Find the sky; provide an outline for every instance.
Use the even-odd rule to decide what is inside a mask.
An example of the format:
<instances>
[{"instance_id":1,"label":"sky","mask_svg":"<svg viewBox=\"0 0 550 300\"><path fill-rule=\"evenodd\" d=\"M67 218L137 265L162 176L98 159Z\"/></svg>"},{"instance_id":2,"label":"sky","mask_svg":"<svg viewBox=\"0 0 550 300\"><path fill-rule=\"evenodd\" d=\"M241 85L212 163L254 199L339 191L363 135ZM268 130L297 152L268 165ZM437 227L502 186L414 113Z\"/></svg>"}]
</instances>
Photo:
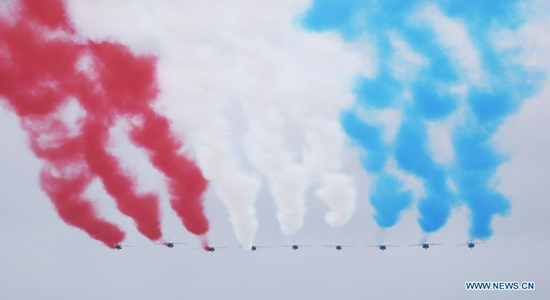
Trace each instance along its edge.
<instances>
[{"instance_id":1,"label":"sky","mask_svg":"<svg viewBox=\"0 0 550 300\"><path fill-rule=\"evenodd\" d=\"M378 299L412 298L492 299L548 299L550 273L546 185L550 180L549 137L544 118L550 113L549 41L545 33L550 24L550 5L544 1L483 1L475 4L461 1L286 1L122 1L0 0L0 188L0 230L4 241L0 253L1 298L94 299L180 297L194 299L242 298L247 299L315 298ZM467 281L527 281L536 283L535 291L466 291ZM169 240L187 243L170 249L157 244ZM311 245L295 251L281 246L294 243ZM456 246L470 241L485 242L472 249ZM338 251L326 246L340 243L354 246ZM384 252L367 245L396 244ZM202 249L211 245L227 246L210 253ZM427 250L410 244L439 243ZM254 252L248 250L253 244L269 246ZM135 246L113 250L117 243Z\"/></svg>"}]
</instances>

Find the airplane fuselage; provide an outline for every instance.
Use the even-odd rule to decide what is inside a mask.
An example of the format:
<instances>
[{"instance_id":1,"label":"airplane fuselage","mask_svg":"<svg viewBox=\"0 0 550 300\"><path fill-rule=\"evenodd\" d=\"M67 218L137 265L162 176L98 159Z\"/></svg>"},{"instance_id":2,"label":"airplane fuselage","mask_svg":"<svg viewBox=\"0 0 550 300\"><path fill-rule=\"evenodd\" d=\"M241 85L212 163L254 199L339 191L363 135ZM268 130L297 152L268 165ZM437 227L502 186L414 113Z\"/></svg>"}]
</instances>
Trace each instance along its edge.
<instances>
[{"instance_id":1,"label":"airplane fuselage","mask_svg":"<svg viewBox=\"0 0 550 300\"><path fill-rule=\"evenodd\" d=\"M339 245L338 245L334 248L339 251L343 248Z\"/></svg>"},{"instance_id":2,"label":"airplane fuselage","mask_svg":"<svg viewBox=\"0 0 550 300\"><path fill-rule=\"evenodd\" d=\"M118 244L114 246L114 249L119 250L123 249L122 248L120 244Z\"/></svg>"},{"instance_id":3,"label":"airplane fuselage","mask_svg":"<svg viewBox=\"0 0 550 300\"><path fill-rule=\"evenodd\" d=\"M427 250L429 247L429 245L428 244L424 244L423 243L422 248Z\"/></svg>"},{"instance_id":4,"label":"airplane fuselage","mask_svg":"<svg viewBox=\"0 0 550 300\"><path fill-rule=\"evenodd\" d=\"M170 242L165 244L168 248L173 248L174 246L174 244Z\"/></svg>"},{"instance_id":5,"label":"airplane fuselage","mask_svg":"<svg viewBox=\"0 0 550 300\"><path fill-rule=\"evenodd\" d=\"M296 245L292 245L292 249L294 250L298 250L300 248Z\"/></svg>"},{"instance_id":6,"label":"airplane fuselage","mask_svg":"<svg viewBox=\"0 0 550 300\"><path fill-rule=\"evenodd\" d=\"M379 249L383 251L386 250L386 246L385 245L381 245L380 244Z\"/></svg>"},{"instance_id":7,"label":"airplane fuselage","mask_svg":"<svg viewBox=\"0 0 550 300\"><path fill-rule=\"evenodd\" d=\"M251 248L252 251L256 251L257 249L257 247L253 245Z\"/></svg>"},{"instance_id":8,"label":"airplane fuselage","mask_svg":"<svg viewBox=\"0 0 550 300\"><path fill-rule=\"evenodd\" d=\"M473 243L469 243L468 246L470 249L474 248L475 246L475 244Z\"/></svg>"},{"instance_id":9,"label":"airplane fuselage","mask_svg":"<svg viewBox=\"0 0 550 300\"><path fill-rule=\"evenodd\" d=\"M213 247L208 247L207 251L212 252L216 251L215 250L215 248Z\"/></svg>"}]
</instances>

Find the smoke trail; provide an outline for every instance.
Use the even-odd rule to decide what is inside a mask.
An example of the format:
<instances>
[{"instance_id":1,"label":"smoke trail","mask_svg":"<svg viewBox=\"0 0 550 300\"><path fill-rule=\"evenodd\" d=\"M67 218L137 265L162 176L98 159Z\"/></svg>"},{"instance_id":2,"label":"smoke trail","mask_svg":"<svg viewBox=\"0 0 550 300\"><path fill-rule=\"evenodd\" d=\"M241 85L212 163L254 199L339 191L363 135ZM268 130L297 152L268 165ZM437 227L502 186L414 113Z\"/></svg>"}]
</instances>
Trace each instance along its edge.
<instances>
[{"instance_id":1,"label":"smoke trail","mask_svg":"<svg viewBox=\"0 0 550 300\"><path fill-rule=\"evenodd\" d=\"M81 145L78 137L71 136L71 132L55 114L60 106L66 102L70 91L74 63L78 57L80 48L68 45L65 40L47 39L41 35L51 30L68 28L60 2L49 2L51 9L43 11L35 5L39 2L26 1L18 9L19 14L10 20L0 19L0 46L3 59L0 65L0 93L8 102L10 106L21 119L23 126L29 134L31 146L34 153L46 162L40 176L42 189L48 194L61 218L68 224L81 229L89 235L111 247L123 240L125 234L117 226L98 217L92 204L82 197L82 193L92 178L81 156Z\"/></svg>"},{"instance_id":2,"label":"smoke trail","mask_svg":"<svg viewBox=\"0 0 550 300\"><path fill-rule=\"evenodd\" d=\"M100 177L107 193L115 199L118 208L121 212L134 220L139 231L148 238L154 241L158 240L162 237L159 208L159 200L157 195L151 193L139 195L135 181L120 165L115 157L107 151L109 138L108 131L118 117L131 117L144 109L148 109L147 104L156 97L157 91L154 73L155 61L150 57L137 57L120 45L108 43L90 43L87 48L86 59L87 64L84 69L84 73L93 82L91 87L80 87L78 97L88 114L82 128L82 133L84 140L85 158L92 171ZM121 71L127 72L130 74L121 73Z\"/></svg>"},{"instance_id":3,"label":"smoke trail","mask_svg":"<svg viewBox=\"0 0 550 300\"><path fill-rule=\"evenodd\" d=\"M154 113L150 105L158 93L155 75L155 58L135 56L123 46L111 43L87 43L75 35L65 16L65 11L61 1L49 1L47 7L32 1L23 1L15 10L20 13L13 20L0 20L1 56L9 58L0 65L0 94L6 98L13 109L24 120L24 126L31 137L31 146L36 155L46 160L46 166L41 176L42 187L51 198L61 217L69 224L83 229L91 236L102 241L110 246L114 246L114 236L122 239L124 234L114 225L101 220L95 215L92 205L79 198L94 174L100 177L106 190L115 200L120 211L133 219L141 233L155 241L162 237L157 196L153 194L137 195L135 181L120 167L116 158L107 151L108 131L118 117L141 117L143 125L132 133L133 140L149 150L154 164L168 176L173 208L178 212L188 230L198 235L206 234L208 223L203 212L201 196L206 186L206 182L195 165L184 157L177 154L180 145L172 136L166 119ZM82 126L75 130L64 129L60 114L62 106L73 98L79 101L87 115L76 122ZM71 215L72 210L77 216Z\"/></svg>"},{"instance_id":4,"label":"smoke trail","mask_svg":"<svg viewBox=\"0 0 550 300\"><path fill-rule=\"evenodd\" d=\"M255 233L259 227L254 206L260 185L259 179L242 171L235 160L235 154L233 153L226 122L220 118L216 120L203 125L198 140L199 147L197 152L199 165L208 179L214 182L215 191L226 206L229 211L233 227L238 240L245 249L251 249Z\"/></svg>"},{"instance_id":5,"label":"smoke trail","mask_svg":"<svg viewBox=\"0 0 550 300\"><path fill-rule=\"evenodd\" d=\"M157 195L151 194L137 195L135 192L136 188L135 183L123 170L114 156L108 153L106 149L108 145L108 127L101 123L93 120L93 116L88 116L86 121L82 128L82 137L85 159L91 170L100 177L107 193L116 200L117 208L124 214L131 217L136 223L137 229L145 236L151 240L156 241L163 237L160 226L159 209L159 201Z\"/></svg>"},{"instance_id":6,"label":"smoke trail","mask_svg":"<svg viewBox=\"0 0 550 300\"><path fill-rule=\"evenodd\" d=\"M371 36L379 48L380 71L375 78L363 80L358 86L357 95L361 107L345 114L342 121L347 134L364 150L363 165L371 173L384 174L384 162L393 155L400 168L417 176L424 181L426 196L417 204L421 214L419 222L424 232L432 232L441 228L449 217L451 207L460 200L468 205L472 213L470 234L474 238L488 238L493 233L489 225L494 214L504 215L509 208L508 200L496 191L491 183L493 174L503 159L491 148L491 139L504 117L514 112L532 89L530 79L522 81L518 77L530 78L530 74L508 60L508 56L498 52L487 37L489 29L494 23L505 28L515 26L523 20L516 8L518 1L508 1L493 5L465 4L459 1L446 1L439 6L424 5L419 1L409 1L405 3L390 3L346 1L335 7L328 1L318 0L305 16L304 23L308 28L319 31L337 29L349 42L358 39L366 32L375 33ZM382 181L376 181L371 193L371 202L376 209L375 218L380 226L394 224L395 216L404 206L392 204L396 198L402 205L409 201L397 195L385 195L387 200L383 200L375 194L399 190L399 184L381 174ZM366 110L371 117L378 109L401 109L404 120L394 141L381 142L380 128L360 119L361 110ZM452 137L452 151L455 156L440 164L435 162L430 151L428 124L434 124L446 121L448 136ZM452 179L458 188L457 195L447 184ZM322 18L329 14L332 18Z\"/></svg>"},{"instance_id":7,"label":"smoke trail","mask_svg":"<svg viewBox=\"0 0 550 300\"><path fill-rule=\"evenodd\" d=\"M210 180L217 195L228 208L237 235L242 244L247 244L257 225L253 208L258 178L246 172L250 162L268 181L269 188L278 206L278 217L284 232L296 231L302 225L305 209L304 196L309 185L315 185L317 196L327 203L330 209L327 219L332 226L339 226L349 220L354 208L355 197L354 184L350 177L343 173L341 163L345 137L338 124L338 112L352 102L349 87L357 73L361 73L365 67L361 60L362 51L344 45L342 40L335 35L311 34L293 26L294 19L304 8L305 2L286 1L280 2L263 2L252 7L245 1L218 4L214 7L196 2L190 11L188 3L154 2L137 4L132 1L121 2L115 7L107 1L82 2L70 6L78 28L90 36L100 39L107 37L117 40L134 48L152 50L159 55L160 108L173 121L176 128L187 135L187 150L197 158L206 178ZM113 21L107 26L95 24L98 18ZM231 185L247 188L237 195ZM235 175L230 178L219 170L225 170ZM293 139L294 135L304 136L304 140ZM244 148L245 158L237 150ZM225 120L216 125L213 120ZM241 145L241 133L246 137ZM226 14L230 8L235 14ZM213 168L213 164L218 164L218 170Z\"/></svg>"},{"instance_id":8,"label":"smoke trail","mask_svg":"<svg viewBox=\"0 0 550 300\"><path fill-rule=\"evenodd\" d=\"M40 182L42 188L50 198L61 218L68 224L84 230L87 234L112 248L124 239L125 234L119 227L98 217L93 204L83 197L83 193L93 178L82 156L82 143L79 136L72 136L68 127L60 120L55 118L55 113L22 117L22 123L25 130L29 133L31 148L35 154L46 162L40 174ZM12 101L13 105L21 105L20 102Z\"/></svg>"},{"instance_id":9,"label":"smoke trail","mask_svg":"<svg viewBox=\"0 0 550 300\"><path fill-rule=\"evenodd\" d=\"M208 231L208 222L204 213L202 196L207 184L201 173L193 162L178 153L182 145L171 133L169 123L167 119L153 111L151 105L158 95L158 91L156 79L156 59L149 56L143 56L137 57L124 47L120 45L109 43L92 43L90 47L93 57L97 60L98 80L107 98L107 103L117 109L118 114L128 118L137 117L141 123L133 128L130 133L131 140L137 145L146 149L153 165L167 177L171 205L181 219L184 226L193 234L202 235ZM153 194L140 196L133 205L126 207L129 212L141 213L143 218L147 216L144 212L157 217L157 219L143 219L144 227L153 224L160 228L160 223L158 219L158 201ZM157 239L161 237L160 229L149 234ZM112 172L104 172L104 176L111 176L110 180L123 178L113 178ZM130 188L128 181L125 186ZM102 158L108 161L108 156ZM126 196L121 193L120 198ZM123 186L121 181L118 187Z\"/></svg>"},{"instance_id":10,"label":"smoke trail","mask_svg":"<svg viewBox=\"0 0 550 300\"><path fill-rule=\"evenodd\" d=\"M374 218L378 225L383 228L387 228L394 225L398 222L401 212L410 206L412 202L412 193L404 190L401 182L394 176L388 173L385 168L388 161L388 157L391 152L382 139L382 133L380 129L361 120L357 114L351 111L347 111L342 118L342 124L346 132L361 148L365 150L361 158L364 168L371 173L376 175L369 196L371 205L375 208Z\"/></svg>"},{"instance_id":11,"label":"smoke trail","mask_svg":"<svg viewBox=\"0 0 550 300\"><path fill-rule=\"evenodd\" d=\"M279 113L271 105L264 103L244 103L248 118L249 132L246 138L248 145L248 157L255 167L266 175L269 179L271 192L278 206L277 216L281 230L285 233L293 233L302 226L305 213L305 192L308 184L308 180L305 168L296 162L291 152L287 150L282 139L283 122Z\"/></svg>"},{"instance_id":12,"label":"smoke trail","mask_svg":"<svg viewBox=\"0 0 550 300\"><path fill-rule=\"evenodd\" d=\"M198 167L191 161L178 153L182 146L181 142L172 135L167 119L150 110L142 112L141 117L142 124L133 128L130 134L132 141L138 145L146 149L153 165L163 173L168 178L168 186L171 198L170 204L182 221L184 226L192 233L196 235L203 235L207 233L209 225L204 213L203 200L202 196L207 186L207 183Z\"/></svg>"},{"instance_id":13,"label":"smoke trail","mask_svg":"<svg viewBox=\"0 0 550 300\"><path fill-rule=\"evenodd\" d=\"M93 206L88 200L83 198L82 194L91 180L91 175L83 173L79 174L72 170L67 178L58 177L51 174L58 169L51 166L44 168L40 176L40 180L42 188L51 199L60 217L68 224L84 230L91 237L100 241L111 248L122 241L126 235L117 226L98 217Z\"/></svg>"},{"instance_id":14,"label":"smoke trail","mask_svg":"<svg viewBox=\"0 0 550 300\"><path fill-rule=\"evenodd\" d=\"M310 123L305 128L305 139L309 148L304 153L304 159L308 174L313 183L318 185L315 195L328 206L330 210L325 217L326 222L333 227L338 227L343 225L348 222L351 218L355 209L356 195L355 185L353 179L348 175L343 173L343 167L340 158L343 157L344 139L345 136L338 123L331 118L326 119L308 120ZM306 117L301 120L307 120Z\"/></svg>"},{"instance_id":15,"label":"smoke trail","mask_svg":"<svg viewBox=\"0 0 550 300\"><path fill-rule=\"evenodd\" d=\"M427 147L427 136L425 126L417 120L411 119L405 121L402 125L398 134L395 147L395 158L399 165L402 169L411 173L424 179L424 185L427 191L427 196L420 201L418 208L420 214L419 223L424 232L430 233L436 231L445 225L446 221L450 215L451 206L457 200L447 185L445 169L435 163L431 157Z\"/></svg>"}]
</instances>

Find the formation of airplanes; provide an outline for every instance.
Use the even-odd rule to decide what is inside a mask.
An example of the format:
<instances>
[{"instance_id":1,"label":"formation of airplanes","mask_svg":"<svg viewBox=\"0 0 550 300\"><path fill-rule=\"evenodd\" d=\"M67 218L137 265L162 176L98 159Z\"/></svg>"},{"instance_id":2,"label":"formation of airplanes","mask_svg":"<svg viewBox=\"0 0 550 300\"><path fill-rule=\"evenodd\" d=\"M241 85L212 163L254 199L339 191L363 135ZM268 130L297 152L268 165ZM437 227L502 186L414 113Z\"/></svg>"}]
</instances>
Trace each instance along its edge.
<instances>
[{"instance_id":1,"label":"formation of airplanes","mask_svg":"<svg viewBox=\"0 0 550 300\"><path fill-rule=\"evenodd\" d=\"M226 249L229 247L210 244L202 247L198 247L195 249L202 249L208 252L213 252L217 249ZM182 245L187 243L180 242L176 242L169 240L165 242L154 243L154 245L162 245L167 247L170 249L178 245ZM291 249L296 251L302 247L307 247L312 246L307 244L299 244L295 242L291 244L280 245L279 247L287 247ZM335 244L323 245L323 247L329 247L333 248L338 251L342 250L343 248L350 247L354 247L354 245L344 244L339 243ZM383 251L391 247L398 247L398 245L380 243L382 244L378 244L368 245L365 247L375 247ZM443 244L437 243L429 243L425 241L424 242L410 245L411 246L417 246L421 247L426 250L430 248L430 246L438 246ZM487 243L482 241L470 241L467 243L455 245L458 246L466 246L471 249L480 244ZM268 248L268 246L263 245L259 245L253 244L249 250L256 251L260 248ZM133 247L135 246L124 244L119 244L114 245L113 249L120 250L124 247ZM243 248L243 245L238 247Z\"/></svg>"}]
</instances>

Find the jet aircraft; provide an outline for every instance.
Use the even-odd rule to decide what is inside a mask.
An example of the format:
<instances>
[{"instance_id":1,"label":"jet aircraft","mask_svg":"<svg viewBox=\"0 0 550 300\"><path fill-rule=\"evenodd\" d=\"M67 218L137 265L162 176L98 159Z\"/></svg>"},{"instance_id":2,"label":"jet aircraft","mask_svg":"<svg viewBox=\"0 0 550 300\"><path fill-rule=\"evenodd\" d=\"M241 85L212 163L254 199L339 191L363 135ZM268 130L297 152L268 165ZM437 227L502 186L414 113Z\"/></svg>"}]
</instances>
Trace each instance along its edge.
<instances>
[{"instance_id":1,"label":"jet aircraft","mask_svg":"<svg viewBox=\"0 0 550 300\"><path fill-rule=\"evenodd\" d=\"M376 247L383 251L387 249L389 247L398 247L398 245L381 244L376 244L378 245L367 245L367 247Z\"/></svg>"},{"instance_id":2,"label":"jet aircraft","mask_svg":"<svg viewBox=\"0 0 550 300\"><path fill-rule=\"evenodd\" d=\"M162 242L153 244L156 245L163 245L171 249L172 248L176 245L185 244L187 243L179 242L177 242L171 241L169 238L168 242Z\"/></svg>"},{"instance_id":3,"label":"jet aircraft","mask_svg":"<svg viewBox=\"0 0 550 300\"><path fill-rule=\"evenodd\" d=\"M217 250L215 249L228 248L224 246L215 246L217 245L209 244L211 245L207 245L202 247L198 247L197 249L202 249L209 252L213 252Z\"/></svg>"},{"instance_id":4,"label":"jet aircraft","mask_svg":"<svg viewBox=\"0 0 550 300\"><path fill-rule=\"evenodd\" d=\"M300 246L301 247L306 247L311 245L303 244L298 244L294 242L295 243L291 244L282 245L279 247L291 247L291 249L296 250L298 250Z\"/></svg>"},{"instance_id":5,"label":"jet aircraft","mask_svg":"<svg viewBox=\"0 0 550 300\"><path fill-rule=\"evenodd\" d=\"M338 251L342 250L344 246L345 247L353 247L353 245L341 244L339 241L337 244L323 245L323 247L333 247Z\"/></svg>"},{"instance_id":6,"label":"jet aircraft","mask_svg":"<svg viewBox=\"0 0 550 300\"><path fill-rule=\"evenodd\" d=\"M477 241L479 242L470 241L470 242L462 244L456 245L457 246L466 246L471 249L473 249L476 245L485 243L487 242Z\"/></svg>"},{"instance_id":7,"label":"jet aircraft","mask_svg":"<svg viewBox=\"0 0 550 300\"><path fill-rule=\"evenodd\" d=\"M413 244L409 246L420 246L424 249L426 250L429 249L430 246L441 245L440 243L430 243L425 242L418 244Z\"/></svg>"},{"instance_id":8,"label":"jet aircraft","mask_svg":"<svg viewBox=\"0 0 550 300\"><path fill-rule=\"evenodd\" d=\"M121 247L135 247L133 246L119 243L117 244L113 247L113 249L120 250L123 248Z\"/></svg>"},{"instance_id":9,"label":"jet aircraft","mask_svg":"<svg viewBox=\"0 0 550 300\"><path fill-rule=\"evenodd\" d=\"M255 251L259 249L257 248L268 248L268 246L261 245L257 245L253 244L250 249L251 251ZM238 246L241 248L243 248L243 246Z\"/></svg>"}]
</instances>

